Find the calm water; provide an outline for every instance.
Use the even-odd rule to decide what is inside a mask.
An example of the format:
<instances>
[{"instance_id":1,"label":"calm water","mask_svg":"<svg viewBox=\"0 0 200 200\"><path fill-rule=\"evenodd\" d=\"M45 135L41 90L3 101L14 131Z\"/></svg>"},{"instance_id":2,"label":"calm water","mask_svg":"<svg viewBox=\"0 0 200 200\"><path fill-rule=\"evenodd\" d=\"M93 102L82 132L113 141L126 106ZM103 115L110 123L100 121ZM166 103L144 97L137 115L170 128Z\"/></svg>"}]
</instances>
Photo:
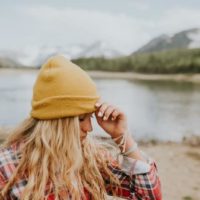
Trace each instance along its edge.
<instances>
[{"instance_id":1,"label":"calm water","mask_svg":"<svg viewBox=\"0 0 200 200\"><path fill-rule=\"evenodd\" d=\"M153 139L179 141L184 136L193 134L200 135L200 85L189 83L164 82L140 81L97 79L95 81L102 98L106 101L118 105L121 109L125 111L128 117L129 127L130 131L136 139ZM29 113L31 107L30 104L32 93L32 87L36 76L36 72L0 72L0 126L6 126L15 125L24 119ZM102 130L97 125L94 120L94 130L96 130L97 134L101 134Z\"/></svg>"}]
</instances>

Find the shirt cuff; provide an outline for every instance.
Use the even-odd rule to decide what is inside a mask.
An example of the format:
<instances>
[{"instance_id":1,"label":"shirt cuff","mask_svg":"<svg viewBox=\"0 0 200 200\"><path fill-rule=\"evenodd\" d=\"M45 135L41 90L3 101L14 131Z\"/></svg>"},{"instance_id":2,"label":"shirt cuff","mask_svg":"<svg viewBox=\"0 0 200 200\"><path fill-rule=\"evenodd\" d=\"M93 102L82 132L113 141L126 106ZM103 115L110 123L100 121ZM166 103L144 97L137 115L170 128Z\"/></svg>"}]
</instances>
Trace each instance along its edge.
<instances>
[{"instance_id":1,"label":"shirt cuff","mask_svg":"<svg viewBox=\"0 0 200 200\"><path fill-rule=\"evenodd\" d=\"M140 150L141 155L142 157L145 161L135 159L130 157L124 156L122 156L121 164L121 168L123 172L130 176L138 174L148 173L149 172L151 168L151 164L156 162L144 152Z\"/></svg>"}]
</instances>

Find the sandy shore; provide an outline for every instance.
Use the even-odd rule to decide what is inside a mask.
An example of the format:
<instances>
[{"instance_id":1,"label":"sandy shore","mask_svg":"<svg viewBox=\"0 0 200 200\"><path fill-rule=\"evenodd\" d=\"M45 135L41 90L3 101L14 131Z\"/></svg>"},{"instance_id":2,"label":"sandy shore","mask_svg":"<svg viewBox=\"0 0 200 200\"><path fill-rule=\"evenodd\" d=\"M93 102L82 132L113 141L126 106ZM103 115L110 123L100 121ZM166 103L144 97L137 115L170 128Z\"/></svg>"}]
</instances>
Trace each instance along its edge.
<instances>
[{"instance_id":1,"label":"sandy shore","mask_svg":"<svg viewBox=\"0 0 200 200\"><path fill-rule=\"evenodd\" d=\"M197 83L200 83L200 74L168 74L147 74L128 72L107 72L93 71L89 71L90 76L94 78L100 78L117 79L121 79L134 80L138 80L157 81L177 81L177 82L181 81Z\"/></svg>"},{"instance_id":2,"label":"sandy shore","mask_svg":"<svg viewBox=\"0 0 200 200\"><path fill-rule=\"evenodd\" d=\"M95 71L87 71L90 76L97 79L99 78L110 79L119 79L134 80L138 80L157 81L183 81L187 82L200 83L200 74L146 74L130 72L113 72ZM38 71L38 69L20 69L22 68L16 69L10 69L0 68L0 74L13 73L17 74L18 73L37 73Z\"/></svg>"},{"instance_id":3,"label":"sandy shore","mask_svg":"<svg viewBox=\"0 0 200 200\"><path fill-rule=\"evenodd\" d=\"M184 144L170 143L164 143L151 146L142 146L141 148L157 161L158 169L162 185L163 196L163 200L200 200L200 147L193 147L189 145Z\"/></svg>"},{"instance_id":4,"label":"sandy shore","mask_svg":"<svg viewBox=\"0 0 200 200\"><path fill-rule=\"evenodd\" d=\"M139 80L156 81L183 81L187 82L200 83L200 74L147 74L128 72L108 72L92 71L87 72L89 73L91 77L96 78L120 79L135 80Z\"/></svg>"},{"instance_id":5,"label":"sandy shore","mask_svg":"<svg viewBox=\"0 0 200 200\"><path fill-rule=\"evenodd\" d=\"M139 145L142 150L157 161L158 171L161 180L162 186L163 196L163 200L200 200L200 137L194 137L187 139L181 143L167 142L139 142ZM2 141L5 139L6 135L0 134L0 140Z\"/></svg>"}]
</instances>

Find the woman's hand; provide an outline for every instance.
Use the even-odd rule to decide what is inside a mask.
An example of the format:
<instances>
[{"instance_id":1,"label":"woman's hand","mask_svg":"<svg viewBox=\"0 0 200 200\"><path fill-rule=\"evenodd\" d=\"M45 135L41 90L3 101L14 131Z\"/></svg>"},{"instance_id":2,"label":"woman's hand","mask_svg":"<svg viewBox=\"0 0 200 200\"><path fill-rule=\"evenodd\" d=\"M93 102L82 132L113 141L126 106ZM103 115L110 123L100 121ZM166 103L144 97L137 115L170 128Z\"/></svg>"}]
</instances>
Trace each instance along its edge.
<instances>
[{"instance_id":1,"label":"woman's hand","mask_svg":"<svg viewBox=\"0 0 200 200\"><path fill-rule=\"evenodd\" d=\"M98 108L97 109L95 112L96 119L98 124L113 138L119 137L120 136L126 132L128 128L127 127L127 118L125 114L118 108L114 106L104 102L99 101L94 105Z\"/></svg>"}]
</instances>

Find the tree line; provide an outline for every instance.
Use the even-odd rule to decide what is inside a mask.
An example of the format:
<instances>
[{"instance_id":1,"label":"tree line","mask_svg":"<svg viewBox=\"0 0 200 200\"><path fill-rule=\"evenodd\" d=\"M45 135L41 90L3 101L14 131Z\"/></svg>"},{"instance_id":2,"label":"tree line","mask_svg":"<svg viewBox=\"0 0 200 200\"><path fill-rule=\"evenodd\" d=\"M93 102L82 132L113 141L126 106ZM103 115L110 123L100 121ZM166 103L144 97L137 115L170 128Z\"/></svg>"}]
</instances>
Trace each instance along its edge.
<instances>
[{"instance_id":1,"label":"tree line","mask_svg":"<svg viewBox=\"0 0 200 200\"><path fill-rule=\"evenodd\" d=\"M116 58L108 59L103 57L95 58L80 58L72 61L79 65L84 69L87 70L92 70L111 71L130 72L162 74L186 73L200 73L200 49L178 49L174 50L160 52L133 54L133 55Z\"/></svg>"}]
</instances>

